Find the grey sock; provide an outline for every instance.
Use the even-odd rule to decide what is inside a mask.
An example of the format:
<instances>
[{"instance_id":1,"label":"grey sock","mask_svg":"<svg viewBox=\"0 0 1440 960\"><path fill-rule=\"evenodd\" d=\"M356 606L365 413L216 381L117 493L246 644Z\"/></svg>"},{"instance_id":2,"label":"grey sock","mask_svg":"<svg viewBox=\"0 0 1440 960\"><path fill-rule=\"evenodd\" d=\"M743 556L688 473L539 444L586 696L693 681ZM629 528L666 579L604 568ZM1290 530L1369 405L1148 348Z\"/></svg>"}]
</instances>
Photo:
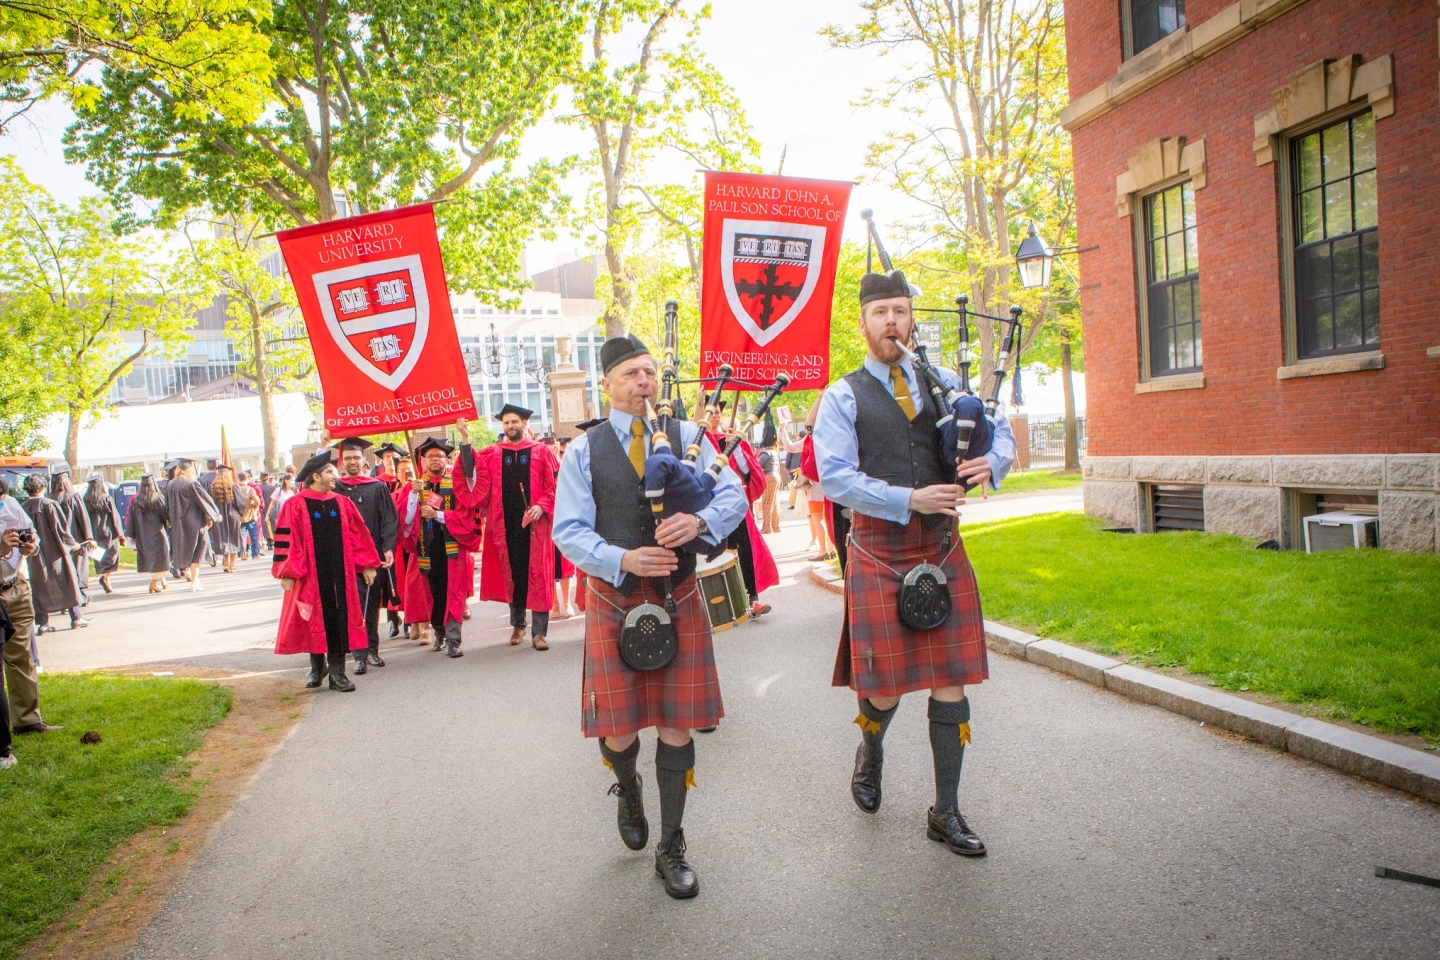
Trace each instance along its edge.
<instances>
[{"instance_id":1,"label":"grey sock","mask_svg":"<svg viewBox=\"0 0 1440 960\"><path fill-rule=\"evenodd\" d=\"M943 702L930 698L928 708L929 728L934 766L936 797L933 809L937 813L958 809L958 790L964 751L964 740L968 740L968 722L970 718L970 708L968 697L956 702Z\"/></svg>"},{"instance_id":2,"label":"grey sock","mask_svg":"<svg viewBox=\"0 0 1440 960\"><path fill-rule=\"evenodd\" d=\"M599 739L602 756L608 763L615 774L617 780L623 787L627 787L634 783L636 776L636 769L639 750L639 742L638 738L627 748L622 751L615 751L608 746L604 738Z\"/></svg>"},{"instance_id":3,"label":"grey sock","mask_svg":"<svg viewBox=\"0 0 1440 960\"><path fill-rule=\"evenodd\" d=\"M888 726L898 710L898 703L887 711L878 710L867 697L858 700L859 714L854 722L860 727L868 756L872 758L883 755L883 742Z\"/></svg>"},{"instance_id":4,"label":"grey sock","mask_svg":"<svg viewBox=\"0 0 1440 960\"><path fill-rule=\"evenodd\" d=\"M660 795L662 828L660 846L665 848L681 826L685 805L687 790L692 777L695 760L694 742L692 740L683 746L675 747L661 741L657 743L656 757L657 781Z\"/></svg>"}]
</instances>

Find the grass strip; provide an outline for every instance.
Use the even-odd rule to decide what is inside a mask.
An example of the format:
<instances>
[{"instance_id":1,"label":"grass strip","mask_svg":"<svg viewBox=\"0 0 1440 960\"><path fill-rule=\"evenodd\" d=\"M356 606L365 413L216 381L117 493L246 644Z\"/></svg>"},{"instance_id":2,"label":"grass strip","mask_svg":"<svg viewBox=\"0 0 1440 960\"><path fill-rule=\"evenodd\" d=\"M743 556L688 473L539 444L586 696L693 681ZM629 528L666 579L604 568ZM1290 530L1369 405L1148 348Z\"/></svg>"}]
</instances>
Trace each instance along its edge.
<instances>
[{"instance_id":1,"label":"grass strip","mask_svg":"<svg viewBox=\"0 0 1440 960\"><path fill-rule=\"evenodd\" d=\"M1371 550L1315 554L1254 550L1254 541L1228 535L1197 533L1130 535L1103 532L1101 521L1074 513L1020 518L965 528L965 545L976 570L986 617L1109 655L1159 667L1176 666L1207 677L1218 688L1261 693L1310 706L1317 715L1360 723L1381 731L1419 735L1433 747L1440 745L1440 556Z\"/></svg>"},{"instance_id":2,"label":"grass strip","mask_svg":"<svg viewBox=\"0 0 1440 960\"><path fill-rule=\"evenodd\" d=\"M1083 476L1078 472L1066 473L1058 470L1035 470L1020 472L1013 472L1006 477L998 492L992 493L992 496L1020 493L1030 493L1047 490L1079 487L1083 482ZM978 498L978 490L971 495Z\"/></svg>"},{"instance_id":3,"label":"grass strip","mask_svg":"<svg viewBox=\"0 0 1440 960\"><path fill-rule=\"evenodd\" d=\"M8 960L72 906L94 874L121 842L148 826L173 824L189 810L204 782L192 781L185 757L200 746L206 732L228 714L232 692L218 685L180 678L138 678L91 672L87 674L45 674L40 685L46 721L66 726L62 732L18 737L14 748L20 764L0 775L0 891L0 960ZM81 745L80 736L91 729L102 736L101 744Z\"/></svg>"}]
</instances>

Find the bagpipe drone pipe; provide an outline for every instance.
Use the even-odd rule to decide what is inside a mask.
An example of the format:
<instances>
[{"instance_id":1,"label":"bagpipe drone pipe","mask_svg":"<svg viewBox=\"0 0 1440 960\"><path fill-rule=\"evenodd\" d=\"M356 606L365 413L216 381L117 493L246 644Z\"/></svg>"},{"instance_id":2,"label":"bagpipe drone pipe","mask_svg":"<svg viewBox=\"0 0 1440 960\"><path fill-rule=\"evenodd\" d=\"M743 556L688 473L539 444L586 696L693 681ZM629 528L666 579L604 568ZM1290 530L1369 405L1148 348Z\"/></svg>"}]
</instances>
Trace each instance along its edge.
<instances>
[{"instance_id":1,"label":"bagpipe drone pipe","mask_svg":"<svg viewBox=\"0 0 1440 960\"><path fill-rule=\"evenodd\" d=\"M668 433L678 378L675 357L676 352L677 304L672 299L665 306L665 341L661 396L658 406L647 405L647 416L652 432L652 446L644 468L644 489L657 523L677 514L696 514L712 502L721 473L738 447L742 437L738 432L717 455L710 468L702 471L697 464L705 431L698 431L695 442L688 445L683 459L676 457ZM751 411L746 426L757 424L772 402L790 381L788 374L780 373ZM724 549L724 544L712 545L697 537L679 548L711 559ZM717 407L721 393L732 377L733 369L726 364L719 368L716 387L706 404L707 409Z\"/></svg>"}]
</instances>

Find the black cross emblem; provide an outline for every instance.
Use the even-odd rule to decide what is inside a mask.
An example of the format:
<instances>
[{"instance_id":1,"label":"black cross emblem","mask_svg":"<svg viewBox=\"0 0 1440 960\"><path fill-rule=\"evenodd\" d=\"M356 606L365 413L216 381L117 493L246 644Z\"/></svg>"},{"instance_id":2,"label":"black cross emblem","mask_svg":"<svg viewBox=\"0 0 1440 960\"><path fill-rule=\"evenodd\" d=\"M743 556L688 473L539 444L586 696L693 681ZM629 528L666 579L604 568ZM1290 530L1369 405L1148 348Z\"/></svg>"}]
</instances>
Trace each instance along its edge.
<instances>
[{"instance_id":1,"label":"black cross emblem","mask_svg":"<svg viewBox=\"0 0 1440 960\"><path fill-rule=\"evenodd\" d=\"M769 263L763 269L761 282L755 282L740 280L735 280L735 288L738 294L757 298L761 305L761 314L758 320L761 330L767 330L775 314L775 298L795 300L803 287L797 285L778 282L778 265Z\"/></svg>"}]
</instances>

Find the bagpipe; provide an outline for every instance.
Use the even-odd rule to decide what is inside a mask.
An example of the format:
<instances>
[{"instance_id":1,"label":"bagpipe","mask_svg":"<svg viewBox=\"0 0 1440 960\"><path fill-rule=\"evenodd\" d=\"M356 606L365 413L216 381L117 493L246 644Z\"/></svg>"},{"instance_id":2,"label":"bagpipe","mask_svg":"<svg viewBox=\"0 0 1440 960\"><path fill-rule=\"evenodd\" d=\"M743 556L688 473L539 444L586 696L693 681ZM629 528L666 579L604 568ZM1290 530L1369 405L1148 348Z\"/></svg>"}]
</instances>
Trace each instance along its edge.
<instances>
[{"instance_id":1,"label":"bagpipe","mask_svg":"<svg viewBox=\"0 0 1440 960\"><path fill-rule=\"evenodd\" d=\"M1022 307L1011 305L1008 317L996 317L969 310L967 296L955 297L956 309L912 307L912 313L956 314L958 318L960 388L948 385L928 358L924 344L907 345L894 336L890 338L911 362L929 400L921 402L933 403L937 427L941 433L942 452L947 462L956 464L988 454L994 442L994 422L998 409L1001 386L1006 376L1006 365L1011 352L1016 356L1015 373L1012 383L1012 403L1023 403L1020 384L1019 350ZM971 365L969 327L969 316L977 316L1007 325L996 368L991 396L982 402L971 390L969 369ZM879 258L882 269L888 273L894 268L875 227L872 210L860 211L867 224L869 241ZM968 489L976 485L959 479L956 480ZM867 247L867 271L871 265L869 254L871 247Z\"/></svg>"},{"instance_id":2,"label":"bagpipe","mask_svg":"<svg viewBox=\"0 0 1440 960\"><path fill-rule=\"evenodd\" d=\"M677 386L683 382L706 382L678 380L677 355L678 303L670 299L665 306L665 338L661 376L661 395L658 404L647 404L647 417L652 433L652 448L645 462L644 477L645 493L657 522L677 514L696 514L712 502L719 478L743 440L743 432L737 432L717 455L708 470L699 470L698 459L704 439L703 430L698 433L695 442L688 445L682 458L676 456L668 434ZM746 421L746 429L758 423L774 400L790 382L791 377L782 372L778 374L753 407ZM759 387L733 379L733 368L724 364L718 369L714 389L703 404L707 412L718 409L723 390L729 385ZM711 559L723 550L723 545L710 545L698 537L679 548Z\"/></svg>"}]
</instances>

